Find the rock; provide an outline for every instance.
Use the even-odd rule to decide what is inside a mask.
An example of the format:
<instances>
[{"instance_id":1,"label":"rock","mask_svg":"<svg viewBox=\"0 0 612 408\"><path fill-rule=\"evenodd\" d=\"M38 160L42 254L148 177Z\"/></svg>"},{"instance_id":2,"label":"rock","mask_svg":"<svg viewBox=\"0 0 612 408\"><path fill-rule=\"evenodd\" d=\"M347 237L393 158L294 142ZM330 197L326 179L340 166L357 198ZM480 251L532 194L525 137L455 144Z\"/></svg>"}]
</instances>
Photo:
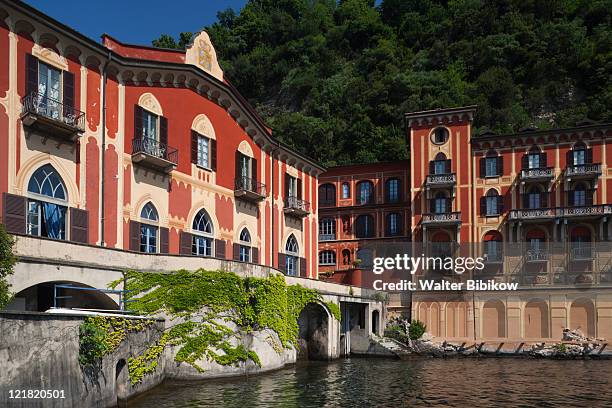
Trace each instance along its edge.
<instances>
[{"instance_id":1,"label":"rock","mask_svg":"<svg viewBox=\"0 0 612 408\"><path fill-rule=\"evenodd\" d=\"M434 340L433 339L433 335L431 333L427 332L425 332L419 340L425 342Z\"/></svg>"}]
</instances>

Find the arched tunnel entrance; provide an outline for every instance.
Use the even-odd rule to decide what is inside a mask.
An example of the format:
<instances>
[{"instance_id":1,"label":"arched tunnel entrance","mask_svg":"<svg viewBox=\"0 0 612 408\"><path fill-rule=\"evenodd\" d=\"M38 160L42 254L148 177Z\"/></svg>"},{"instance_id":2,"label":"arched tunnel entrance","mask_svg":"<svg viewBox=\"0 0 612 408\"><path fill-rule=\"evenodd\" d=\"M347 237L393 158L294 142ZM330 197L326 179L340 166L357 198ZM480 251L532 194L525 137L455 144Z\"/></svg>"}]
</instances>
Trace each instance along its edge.
<instances>
[{"instance_id":1,"label":"arched tunnel entrance","mask_svg":"<svg viewBox=\"0 0 612 408\"><path fill-rule=\"evenodd\" d=\"M12 300L5 308L5 310L22 311L33 311L44 312L54 306L54 295L57 294L57 307L68 308L98 309L111 310L118 310L119 306L114 300L104 293L93 290L83 290L67 288L57 288L57 293L54 285L68 285L92 289L91 287L77 282L61 281L51 281L37 284L29 287L17 293Z\"/></svg>"},{"instance_id":2,"label":"arched tunnel entrance","mask_svg":"<svg viewBox=\"0 0 612 408\"><path fill-rule=\"evenodd\" d=\"M323 360L329 359L329 315L326 309L322 305L314 303L309 303L304 308L300 314L298 320L299 333L298 344L298 359Z\"/></svg>"}]
</instances>

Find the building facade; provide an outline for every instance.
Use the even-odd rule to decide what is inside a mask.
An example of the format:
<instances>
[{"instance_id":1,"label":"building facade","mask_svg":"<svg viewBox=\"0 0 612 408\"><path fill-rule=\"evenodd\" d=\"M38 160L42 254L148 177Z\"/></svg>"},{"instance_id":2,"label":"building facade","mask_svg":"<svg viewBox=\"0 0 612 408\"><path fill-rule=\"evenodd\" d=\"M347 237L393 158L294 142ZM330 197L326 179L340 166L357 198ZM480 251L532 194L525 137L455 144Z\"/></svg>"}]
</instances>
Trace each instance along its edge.
<instances>
[{"instance_id":1,"label":"building facade","mask_svg":"<svg viewBox=\"0 0 612 408\"><path fill-rule=\"evenodd\" d=\"M145 253L177 254L237 260L275 267L290 275L317 278L317 178L324 168L278 142L256 112L223 75L212 43L205 31L197 34L184 52L124 44L106 34L99 44L21 2L0 1L0 191L3 197L0 209L3 225L12 233Z\"/></svg>"}]
</instances>

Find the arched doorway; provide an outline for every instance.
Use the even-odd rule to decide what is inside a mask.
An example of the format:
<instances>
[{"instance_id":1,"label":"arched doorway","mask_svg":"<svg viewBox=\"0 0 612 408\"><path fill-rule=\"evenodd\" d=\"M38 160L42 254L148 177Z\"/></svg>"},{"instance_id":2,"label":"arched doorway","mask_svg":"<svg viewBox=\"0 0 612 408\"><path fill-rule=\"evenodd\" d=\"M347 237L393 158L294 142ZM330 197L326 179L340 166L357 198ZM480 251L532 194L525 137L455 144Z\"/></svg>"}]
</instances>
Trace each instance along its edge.
<instances>
[{"instance_id":1,"label":"arched doorway","mask_svg":"<svg viewBox=\"0 0 612 408\"><path fill-rule=\"evenodd\" d=\"M129 381L129 376L126 361L125 359L121 359L116 363L115 372L115 389L117 400L117 405L120 407L127 406L128 389Z\"/></svg>"},{"instance_id":2,"label":"arched doorway","mask_svg":"<svg viewBox=\"0 0 612 408\"><path fill-rule=\"evenodd\" d=\"M595 309L592 301L588 299L577 299L571 304L570 311L570 316L569 327L572 329L578 329L585 335L589 337L596 337L595 322Z\"/></svg>"},{"instance_id":3,"label":"arched doorway","mask_svg":"<svg viewBox=\"0 0 612 408\"><path fill-rule=\"evenodd\" d=\"M466 329L466 311L464 302L449 302L446 306L446 337L457 338L463 338L467 336Z\"/></svg>"},{"instance_id":4,"label":"arched doorway","mask_svg":"<svg viewBox=\"0 0 612 408\"><path fill-rule=\"evenodd\" d=\"M372 333L376 335L380 335L379 327L380 321L380 315L378 310L373 310L372 313Z\"/></svg>"},{"instance_id":5,"label":"arched doorway","mask_svg":"<svg viewBox=\"0 0 612 408\"><path fill-rule=\"evenodd\" d=\"M91 287L77 282L59 281L53 281L49 282L43 282L27 288L15 294L14 298L5 308L5 310L28 311L32 311L45 312L54 306L54 299L55 285L67 285L91 289ZM57 306L65 308L73 308L115 310L119 309L119 305L106 294L93 290L84 290L64 288L57 288L57 293L58 297L63 297L57 299Z\"/></svg>"},{"instance_id":6,"label":"arched doorway","mask_svg":"<svg viewBox=\"0 0 612 408\"><path fill-rule=\"evenodd\" d=\"M328 313L321 304L314 303L308 303L301 312L298 319L299 334L298 339L298 359L323 360L329 359L329 350L328 346L329 336L329 320Z\"/></svg>"},{"instance_id":7,"label":"arched doorway","mask_svg":"<svg viewBox=\"0 0 612 408\"><path fill-rule=\"evenodd\" d=\"M542 300L532 300L527 303L524 310L524 338L549 338L549 326L548 305Z\"/></svg>"},{"instance_id":8,"label":"arched doorway","mask_svg":"<svg viewBox=\"0 0 612 408\"><path fill-rule=\"evenodd\" d=\"M440 307L437 302L433 302L430 307L430 320L428 325L429 329L428 331L434 336L440 336Z\"/></svg>"},{"instance_id":9,"label":"arched doorway","mask_svg":"<svg viewBox=\"0 0 612 408\"><path fill-rule=\"evenodd\" d=\"M483 331L482 338L501 338L506 337L506 326L505 305L499 300L489 300L484 304L483 309L482 325Z\"/></svg>"}]
</instances>

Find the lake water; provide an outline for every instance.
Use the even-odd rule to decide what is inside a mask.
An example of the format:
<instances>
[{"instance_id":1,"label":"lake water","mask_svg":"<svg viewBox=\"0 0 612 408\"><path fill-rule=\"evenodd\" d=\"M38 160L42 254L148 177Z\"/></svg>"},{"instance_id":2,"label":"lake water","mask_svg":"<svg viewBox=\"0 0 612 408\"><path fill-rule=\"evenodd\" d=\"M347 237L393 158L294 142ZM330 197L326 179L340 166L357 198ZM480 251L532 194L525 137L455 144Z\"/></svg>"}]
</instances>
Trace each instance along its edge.
<instances>
[{"instance_id":1,"label":"lake water","mask_svg":"<svg viewBox=\"0 0 612 408\"><path fill-rule=\"evenodd\" d=\"M128 404L132 408L175 407L398 407L431 406L488 407L612 407L612 360L568 361L498 358L465 358L437 359L425 358L406 361L370 358L352 358L325 362L305 362L274 372L250 377L198 382L168 382Z\"/></svg>"}]
</instances>

